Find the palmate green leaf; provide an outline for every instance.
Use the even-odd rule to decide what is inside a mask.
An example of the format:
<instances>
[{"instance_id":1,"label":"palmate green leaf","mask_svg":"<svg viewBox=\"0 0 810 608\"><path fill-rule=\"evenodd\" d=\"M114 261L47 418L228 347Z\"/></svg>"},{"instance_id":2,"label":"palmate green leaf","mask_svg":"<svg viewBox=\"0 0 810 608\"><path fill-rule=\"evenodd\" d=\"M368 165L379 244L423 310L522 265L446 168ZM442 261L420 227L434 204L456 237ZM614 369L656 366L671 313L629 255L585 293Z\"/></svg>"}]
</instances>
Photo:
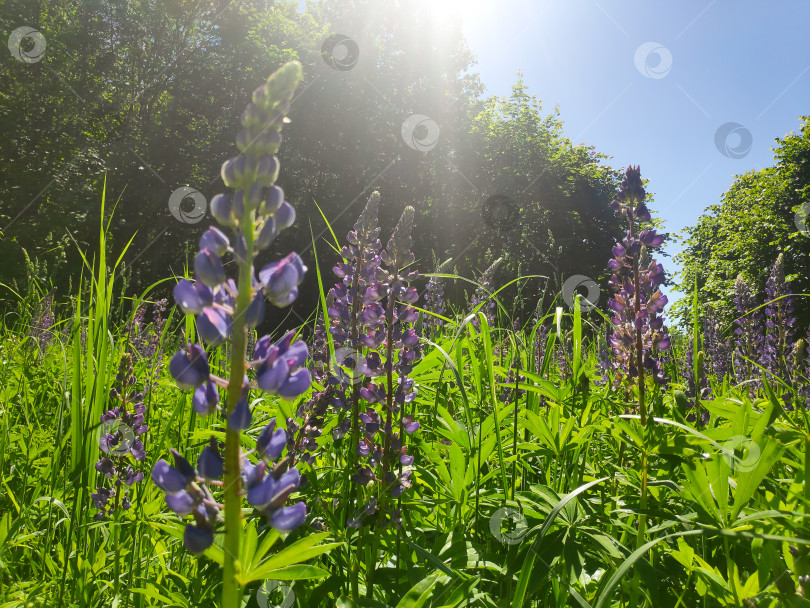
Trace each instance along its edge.
<instances>
[{"instance_id":1,"label":"palmate green leaf","mask_svg":"<svg viewBox=\"0 0 810 608\"><path fill-rule=\"evenodd\" d=\"M334 548L346 544L341 542L318 545L316 544L326 538L329 533L319 533L309 535L299 540L275 554L244 570L238 577L240 584L246 584L252 581L274 578L268 574L300 563L330 551ZM304 578L319 578L319 576L305 576ZM297 572L291 569L290 573Z\"/></svg>"},{"instance_id":2,"label":"palmate green leaf","mask_svg":"<svg viewBox=\"0 0 810 608\"><path fill-rule=\"evenodd\" d=\"M685 536L703 534L703 530L688 530L660 537L653 540L643 545L637 549L626 558L604 586L601 591L594 608L602 608L609 605L615 588L624 576L636 562L646 554L650 549L663 540Z\"/></svg>"},{"instance_id":3,"label":"palmate green leaf","mask_svg":"<svg viewBox=\"0 0 810 608\"><path fill-rule=\"evenodd\" d=\"M760 454L753 470L740 472L737 478L737 486L734 495L734 505L731 515L732 520L737 518L743 508L753 496L759 485L774 465L780 458L786 447L771 437L766 437L758 443Z\"/></svg>"},{"instance_id":4,"label":"palmate green leaf","mask_svg":"<svg viewBox=\"0 0 810 608\"><path fill-rule=\"evenodd\" d=\"M511 608L521 608L525 603L528 586L538 551L543 539L559 513L568 503L579 495L592 487L609 479L609 477L604 477L584 484L562 498L554 507L533 542L528 552L525 563L522 567L520 576L511 603Z\"/></svg>"},{"instance_id":5,"label":"palmate green leaf","mask_svg":"<svg viewBox=\"0 0 810 608\"><path fill-rule=\"evenodd\" d=\"M683 485L685 490L695 501L701 509L710 519L715 524L721 526L725 524L724 518L719 511L713 497L713 490L709 474L707 473L706 466L701 462L687 462L683 464L683 471L686 477L686 481Z\"/></svg>"}]
</instances>

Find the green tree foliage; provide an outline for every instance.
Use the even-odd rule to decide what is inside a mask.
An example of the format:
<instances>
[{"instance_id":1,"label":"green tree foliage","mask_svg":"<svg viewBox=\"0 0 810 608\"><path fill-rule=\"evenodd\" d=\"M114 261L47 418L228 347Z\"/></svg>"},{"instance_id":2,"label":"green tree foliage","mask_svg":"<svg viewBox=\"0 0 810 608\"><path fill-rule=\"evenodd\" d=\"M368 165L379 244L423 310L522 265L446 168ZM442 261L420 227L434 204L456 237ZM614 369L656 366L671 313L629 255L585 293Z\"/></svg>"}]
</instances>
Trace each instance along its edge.
<instances>
[{"instance_id":1,"label":"green tree foliage","mask_svg":"<svg viewBox=\"0 0 810 608\"><path fill-rule=\"evenodd\" d=\"M134 291L184 269L180 261L208 222L185 224L171 216L167 200L179 186L193 187L208 200L223 188L218 172L223 159L237 152L232 137L239 120L242 100L278 66L291 58L301 60L306 73L285 132L283 188L304 220L283 236L267 256L292 248L301 251L307 264L314 264L308 221L315 236L329 237L316 206L322 209L337 235L347 232L372 188L382 192L381 224L390 230L405 205L414 205L417 213L414 247L421 269L429 269L435 258L456 258L455 269L469 276L503 255L502 278L513 278L517 271L554 277L553 283L574 273L601 278L610 246L621 233L607 206L616 185L616 175L592 148L569 142L557 115L542 116L540 102L529 94L520 76L510 97L486 99L458 22L438 22L427 0L399 4L356 0L311 1L302 13L294 0L230 2L215 0L158 2L154 0L10 1L0 6L0 35L6 38L20 24L37 28L48 42L44 58L30 65L8 56L0 73L0 138L13 152L0 169L0 252L6 262L0 270L0 283L25 280L24 248L32 258L45 259L58 292L65 295L82 265L77 249L92 253L97 247L101 179L107 178L107 192L117 204L110 229L116 254L134 237L125 261ZM347 70L334 70L323 58L324 43L334 33L350 37L359 50L356 64ZM493 193L509 197L515 205L508 227L494 223L485 202ZM311 272L294 307L301 318L317 305L315 275ZM321 245L323 267L330 267L335 255ZM409 130L403 126L413 114L428 117ZM534 282L532 296L540 293L541 282Z\"/></svg>"},{"instance_id":2,"label":"green tree foliage","mask_svg":"<svg viewBox=\"0 0 810 608\"><path fill-rule=\"evenodd\" d=\"M804 116L799 131L776 140L774 165L758 171L750 171L738 177L719 203L710 207L694 226L686 230L684 251L675 258L683 265L679 283L689 293L697 280L700 306L712 305L727 326L737 316L734 304L734 283L738 274L742 274L762 303L768 272L780 253L784 254L785 271L793 293L810 293L810 238L799 229L810 208L800 209L810 203L810 128ZM810 318L810 306L805 298L796 298L798 325L805 328ZM685 299L676 304L676 313L682 321L689 316Z\"/></svg>"}]
</instances>

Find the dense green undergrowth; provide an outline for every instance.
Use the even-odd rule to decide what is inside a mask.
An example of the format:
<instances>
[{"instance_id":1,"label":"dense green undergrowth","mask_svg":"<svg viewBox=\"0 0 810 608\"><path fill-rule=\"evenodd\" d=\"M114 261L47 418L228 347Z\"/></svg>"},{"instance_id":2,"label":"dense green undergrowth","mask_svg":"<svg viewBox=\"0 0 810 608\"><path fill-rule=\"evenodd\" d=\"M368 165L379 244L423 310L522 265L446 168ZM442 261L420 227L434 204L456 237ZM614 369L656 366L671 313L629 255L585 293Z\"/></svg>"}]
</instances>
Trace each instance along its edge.
<instances>
[{"instance_id":1,"label":"dense green undergrowth","mask_svg":"<svg viewBox=\"0 0 810 608\"><path fill-rule=\"evenodd\" d=\"M247 584L247 606L754 606L806 606L808 559L807 410L787 410L767 380L757 394L728 380L712 379L715 397L701 402L711 421L699 430L683 416L686 397L670 362L671 386L648 393L650 418L641 427L633 396L600 381L593 318L559 308L518 331L490 328L482 315L477 329L461 315L433 336L412 375L420 391L412 410L422 427L414 446L414 489L402 497L403 530L373 538L370 530L341 529L341 514L347 500L340 481L348 448L329 433L335 422L328 417L314 465L300 465L307 479L299 491L310 511L307 524L274 544L274 550L292 547L305 562L307 544L335 542L333 549L308 562L311 569L295 582ZM187 554L176 535L179 520L164 509L162 493L147 479L152 464L173 446L190 455L199 451L212 431L212 421L194 416L189 400L160 369L179 340L176 320L152 338L160 346L151 359L133 349L132 325L106 326L113 294L108 276L93 283L91 306L75 301L74 317L56 323L45 338L32 331L23 306L18 322L4 325L0 342L1 435L0 552L1 606L214 606L222 572L213 559ZM104 408L122 353L133 351L138 382L157 374L156 386L147 393L146 479L131 488L131 508L97 522L89 495L95 485L100 410ZM296 404L265 397L255 408L254 429L273 415L280 421L295 415ZM263 525L254 529L252 550L273 533ZM374 566L373 597L366 597L365 580ZM360 598L352 593L353 569L358 569ZM148 335L155 327L144 322L140 330Z\"/></svg>"}]
</instances>

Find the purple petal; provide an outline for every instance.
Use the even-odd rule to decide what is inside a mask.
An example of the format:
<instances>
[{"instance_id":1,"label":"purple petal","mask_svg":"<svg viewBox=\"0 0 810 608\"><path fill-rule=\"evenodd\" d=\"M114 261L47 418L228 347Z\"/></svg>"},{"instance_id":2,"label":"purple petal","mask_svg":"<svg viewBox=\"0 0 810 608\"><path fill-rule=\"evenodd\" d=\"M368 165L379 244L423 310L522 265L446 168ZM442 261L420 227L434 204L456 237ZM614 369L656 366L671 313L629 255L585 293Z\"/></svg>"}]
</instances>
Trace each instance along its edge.
<instances>
[{"instance_id":1,"label":"purple petal","mask_svg":"<svg viewBox=\"0 0 810 608\"><path fill-rule=\"evenodd\" d=\"M231 413L228 417L227 425L230 430L245 430L249 428L252 420L252 415L246 399L241 399L236 405Z\"/></svg>"},{"instance_id":2,"label":"purple petal","mask_svg":"<svg viewBox=\"0 0 810 608\"><path fill-rule=\"evenodd\" d=\"M272 515L270 519L271 525L280 532L288 532L298 527L305 521L307 512L305 502L299 502L293 505L276 510Z\"/></svg>"},{"instance_id":3,"label":"purple petal","mask_svg":"<svg viewBox=\"0 0 810 608\"><path fill-rule=\"evenodd\" d=\"M288 399L292 399L306 392L311 387L311 376L308 369L304 368L298 370L290 375L286 382L278 389L278 394L283 398Z\"/></svg>"},{"instance_id":4,"label":"purple petal","mask_svg":"<svg viewBox=\"0 0 810 608\"><path fill-rule=\"evenodd\" d=\"M261 373L256 378L258 387L266 392L273 393L277 392L287 379L289 372L289 365L285 359L278 359L268 370Z\"/></svg>"},{"instance_id":5,"label":"purple petal","mask_svg":"<svg viewBox=\"0 0 810 608\"><path fill-rule=\"evenodd\" d=\"M182 491L172 494L166 493L165 500L168 507L179 515L183 516L191 514L195 505L195 500L187 491Z\"/></svg>"},{"instance_id":6,"label":"purple petal","mask_svg":"<svg viewBox=\"0 0 810 608\"><path fill-rule=\"evenodd\" d=\"M184 533L184 538L183 543L187 550L194 554L200 554L213 544L213 534L192 524L187 524Z\"/></svg>"}]
</instances>

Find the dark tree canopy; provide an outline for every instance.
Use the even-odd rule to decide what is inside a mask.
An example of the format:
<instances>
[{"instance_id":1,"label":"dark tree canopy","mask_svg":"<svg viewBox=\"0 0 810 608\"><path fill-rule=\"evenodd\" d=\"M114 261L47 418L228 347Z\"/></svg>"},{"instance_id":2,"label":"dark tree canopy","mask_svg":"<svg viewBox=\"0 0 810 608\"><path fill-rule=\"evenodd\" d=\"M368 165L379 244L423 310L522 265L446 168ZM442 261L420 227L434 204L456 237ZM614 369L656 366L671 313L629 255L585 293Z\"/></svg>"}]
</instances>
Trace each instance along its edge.
<instances>
[{"instance_id":1,"label":"dark tree canopy","mask_svg":"<svg viewBox=\"0 0 810 608\"><path fill-rule=\"evenodd\" d=\"M231 2L219 0L193 2L142 0L43 1L11 0L0 7L3 36L22 23L38 29L48 42L44 59L32 64L10 59L0 77L0 140L7 151L0 173L0 223L2 227L0 283L25 282L25 253L47 264L47 277L64 300L81 269L79 249L92 255L97 242L102 184L106 178L107 201L117 201L111 225L115 258L132 238L125 260L130 293L137 293L157 280L184 272L197 239L211 220L185 224L171 216L169 196L182 185L197 189L207 200L224 189L218 172L223 161L236 153L234 139L242 109L252 90L285 61L296 58L304 64L305 79L292 106L280 156L282 166L279 182L302 218L265 256L296 248L312 268L314 234L322 269L331 268L336 256L323 240L332 240L318 208L342 240L373 189L382 192L381 222L385 238L406 204L416 207L415 251L421 272L433 271L435 260L453 258L456 271L470 277L502 255L501 280L512 280L518 273L549 276L553 286L574 273L604 279L604 261L621 230L608 208L618 176L591 147L572 145L557 115L542 116L540 102L529 93L520 75L509 98L486 98L458 24L433 23L427 0L405 3L329 0L310 3L303 14L294 0ZM357 62L348 69L335 69L323 59L324 42L335 34L347 35L357 46ZM294 311L304 319L318 303L316 274L309 272ZM543 284L535 281L524 295L530 309Z\"/></svg>"}]
</instances>

